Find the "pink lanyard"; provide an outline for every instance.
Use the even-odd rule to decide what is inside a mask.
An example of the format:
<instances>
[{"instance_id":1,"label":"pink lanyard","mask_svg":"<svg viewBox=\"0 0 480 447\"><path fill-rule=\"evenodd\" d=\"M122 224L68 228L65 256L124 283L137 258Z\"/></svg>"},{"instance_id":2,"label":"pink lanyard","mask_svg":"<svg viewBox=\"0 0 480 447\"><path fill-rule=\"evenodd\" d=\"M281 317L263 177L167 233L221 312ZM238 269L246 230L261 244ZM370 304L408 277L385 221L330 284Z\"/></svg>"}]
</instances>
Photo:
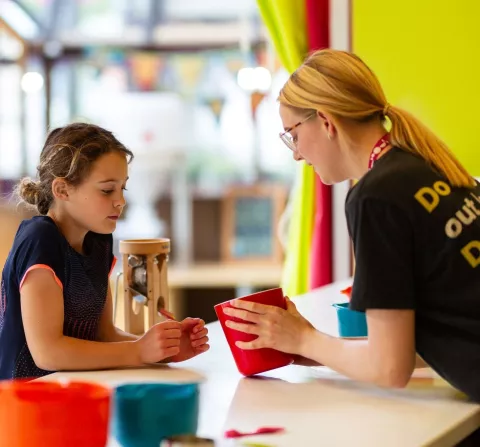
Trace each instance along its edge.
<instances>
[{"instance_id":1,"label":"pink lanyard","mask_svg":"<svg viewBox=\"0 0 480 447\"><path fill-rule=\"evenodd\" d=\"M371 152L369 162L368 169L370 170L379 157L380 155L390 143L389 142L389 134L387 133L377 142Z\"/></svg>"}]
</instances>

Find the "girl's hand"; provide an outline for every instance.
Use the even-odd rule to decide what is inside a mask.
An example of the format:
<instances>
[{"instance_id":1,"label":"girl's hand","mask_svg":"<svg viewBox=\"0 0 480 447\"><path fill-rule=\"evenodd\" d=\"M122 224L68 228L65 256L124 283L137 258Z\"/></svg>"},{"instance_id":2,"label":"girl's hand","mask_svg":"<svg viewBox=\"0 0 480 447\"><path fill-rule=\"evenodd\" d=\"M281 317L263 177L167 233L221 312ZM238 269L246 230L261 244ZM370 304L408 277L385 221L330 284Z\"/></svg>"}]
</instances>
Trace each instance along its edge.
<instances>
[{"instance_id":1,"label":"girl's hand","mask_svg":"<svg viewBox=\"0 0 480 447\"><path fill-rule=\"evenodd\" d=\"M208 330L205 326L205 322L198 318L186 318L181 322L182 334L180 340L180 348L179 353L172 357L169 361L176 362L181 362L187 360L207 351L209 349L208 340Z\"/></svg>"},{"instance_id":2,"label":"girl's hand","mask_svg":"<svg viewBox=\"0 0 480 447\"><path fill-rule=\"evenodd\" d=\"M138 348L140 360L141 364L148 364L157 363L165 359L179 354L182 332L182 326L180 322L172 321L165 321L152 326L141 338L134 342Z\"/></svg>"},{"instance_id":3,"label":"girl's hand","mask_svg":"<svg viewBox=\"0 0 480 447\"><path fill-rule=\"evenodd\" d=\"M258 335L256 339L250 342L236 342L237 347L244 349L273 348L283 352L302 355L304 350L305 345L311 333L315 331L313 327L297 310L294 304L287 297L287 310L274 306L270 306L243 300L234 300L230 302L232 308L224 308L224 314L246 321L244 323L240 323L229 320L226 321L226 326L232 329L251 334Z\"/></svg>"}]
</instances>

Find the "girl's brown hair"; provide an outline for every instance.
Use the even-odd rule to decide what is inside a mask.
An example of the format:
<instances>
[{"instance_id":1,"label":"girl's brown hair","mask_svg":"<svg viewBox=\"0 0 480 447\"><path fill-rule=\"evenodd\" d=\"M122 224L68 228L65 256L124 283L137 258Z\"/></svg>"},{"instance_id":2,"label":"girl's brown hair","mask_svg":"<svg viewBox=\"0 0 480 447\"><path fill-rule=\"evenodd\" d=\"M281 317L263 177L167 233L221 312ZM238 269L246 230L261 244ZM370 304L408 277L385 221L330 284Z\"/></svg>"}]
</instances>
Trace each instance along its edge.
<instances>
[{"instance_id":1,"label":"girl's brown hair","mask_svg":"<svg viewBox=\"0 0 480 447\"><path fill-rule=\"evenodd\" d=\"M15 189L21 201L34 206L42 216L47 214L53 202L52 183L55 178L62 178L73 186L79 185L89 174L94 163L103 155L114 152L124 154L129 163L133 158L133 153L117 140L111 132L93 124L79 123L75 123L52 130L48 135L40 156L40 162L37 168L37 181L27 178L22 179Z\"/></svg>"},{"instance_id":2,"label":"girl's brown hair","mask_svg":"<svg viewBox=\"0 0 480 447\"><path fill-rule=\"evenodd\" d=\"M392 145L420 156L446 178L452 186L472 188L476 185L475 181L449 149L436 135L411 114L399 108L389 105L377 77L361 59L352 53L329 49L314 52L291 76L280 93L279 99L281 103L294 109L300 114L308 115L315 111L329 114L341 120L364 122L374 119L385 120L386 115L391 123L390 140Z\"/></svg>"}]
</instances>

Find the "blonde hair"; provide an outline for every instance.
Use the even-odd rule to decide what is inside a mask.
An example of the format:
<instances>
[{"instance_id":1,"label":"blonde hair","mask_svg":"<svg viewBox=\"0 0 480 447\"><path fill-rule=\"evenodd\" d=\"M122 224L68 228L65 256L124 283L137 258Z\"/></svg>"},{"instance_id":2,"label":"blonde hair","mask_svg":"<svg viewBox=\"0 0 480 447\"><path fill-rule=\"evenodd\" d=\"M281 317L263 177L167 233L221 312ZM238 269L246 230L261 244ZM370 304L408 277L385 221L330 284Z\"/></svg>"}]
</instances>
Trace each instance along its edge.
<instances>
[{"instance_id":1,"label":"blonde hair","mask_svg":"<svg viewBox=\"0 0 480 447\"><path fill-rule=\"evenodd\" d=\"M305 61L291 76L280 92L279 101L302 115L310 114L314 111L329 114L340 120L359 122L368 122L376 118L384 121L387 116L391 123L390 142L394 146L418 155L424 159L450 182L451 186L472 188L476 185L475 181L449 149L436 135L411 114L388 103L382 88L376 76L360 58L352 53L329 49L325 49L313 53Z\"/></svg>"}]
</instances>

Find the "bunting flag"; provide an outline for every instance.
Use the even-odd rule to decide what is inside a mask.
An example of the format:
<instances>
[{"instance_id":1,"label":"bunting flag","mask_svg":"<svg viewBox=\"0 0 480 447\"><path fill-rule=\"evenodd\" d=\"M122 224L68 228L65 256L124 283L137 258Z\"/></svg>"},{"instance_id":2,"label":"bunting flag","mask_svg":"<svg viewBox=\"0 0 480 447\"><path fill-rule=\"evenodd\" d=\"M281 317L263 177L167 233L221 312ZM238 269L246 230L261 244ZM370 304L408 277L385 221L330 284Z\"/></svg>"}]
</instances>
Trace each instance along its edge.
<instances>
[{"instance_id":1,"label":"bunting flag","mask_svg":"<svg viewBox=\"0 0 480 447\"><path fill-rule=\"evenodd\" d=\"M149 52L135 52L130 55L129 60L129 64L131 72L132 82L136 89L143 91L153 91L157 89L158 79L164 64L163 58L157 54Z\"/></svg>"},{"instance_id":2,"label":"bunting flag","mask_svg":"<svg viewBox=\"0 0 480 447\"><path fill-rule=\"evenodd\" d=\"M206 58L201 54L195 55L179 55L172 58L171 63L179 80L179 84L182 90L181 93L188 97L195 95L197 91L197 86L199 79L200 79L207 64Z\"/></svg>"},{"instance_id":3,"label":"bunting flag","mask_svg":"<svg viewBox=\"0 0 480 447\"><path fill-rule=\"evenodd\" d=\"M221 114L224 106L225 100L224 98L219 96L220 97L211 97L205 100L205 102L208 106L214 115L217 126L219 126L220 122Z\"/></svg>"}]
</instances>

